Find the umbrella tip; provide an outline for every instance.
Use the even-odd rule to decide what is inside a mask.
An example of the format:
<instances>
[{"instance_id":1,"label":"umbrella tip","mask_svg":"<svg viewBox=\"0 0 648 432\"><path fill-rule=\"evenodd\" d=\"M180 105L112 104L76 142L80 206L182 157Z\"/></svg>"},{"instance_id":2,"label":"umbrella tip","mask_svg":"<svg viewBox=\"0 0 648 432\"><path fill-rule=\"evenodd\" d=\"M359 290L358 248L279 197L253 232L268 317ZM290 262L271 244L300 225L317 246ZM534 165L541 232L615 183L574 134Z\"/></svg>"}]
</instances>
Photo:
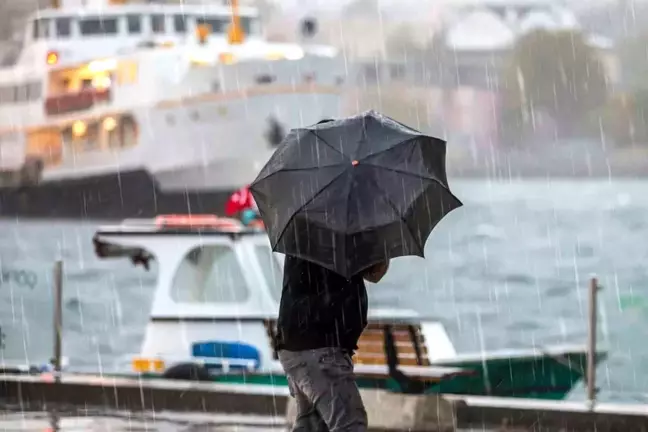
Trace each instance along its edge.
<instances>
[{"instance_id":1,"label":"umbrella tip","mask_svg":"<svg viewBox=\"0 0 648 432\"><path fill-rule=\"evenodd\" d=\"M357 166L359 162L357 161L359 160L353 160L352 162L352 166Z\"/></svg>"}]
</instances>

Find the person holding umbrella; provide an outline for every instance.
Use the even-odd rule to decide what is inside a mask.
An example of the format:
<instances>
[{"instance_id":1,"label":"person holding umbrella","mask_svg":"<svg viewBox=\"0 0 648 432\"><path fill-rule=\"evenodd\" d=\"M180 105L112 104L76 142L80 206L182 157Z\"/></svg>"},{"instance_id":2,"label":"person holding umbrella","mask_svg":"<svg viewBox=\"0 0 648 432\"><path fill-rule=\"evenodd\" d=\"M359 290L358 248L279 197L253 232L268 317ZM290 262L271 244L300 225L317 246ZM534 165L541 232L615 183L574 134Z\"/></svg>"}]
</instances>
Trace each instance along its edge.
<instances>
[{"instance_id":1,"label":"person holding umbrella","mask_svg":"<svg viewBox=\"0 0 648 432\"><path fill-rule=\"evenodd\" d=\"M269 235L273 250L286 254L282 295L278 323L277 351L297 405L297 418L292 431L328 430L333 431L367 431L367 416L355 381L352 358L361 334L367 324L368 299L364 281L378 282L387 271L390 258L408 255L424 256L424 243L432 230L445 215L463 204L449 191L445 169L445 142L425 135L371 110L361 115L341 120L326 120L310 127L291 130L250 187Z\"/></svg>"}]
</instances>

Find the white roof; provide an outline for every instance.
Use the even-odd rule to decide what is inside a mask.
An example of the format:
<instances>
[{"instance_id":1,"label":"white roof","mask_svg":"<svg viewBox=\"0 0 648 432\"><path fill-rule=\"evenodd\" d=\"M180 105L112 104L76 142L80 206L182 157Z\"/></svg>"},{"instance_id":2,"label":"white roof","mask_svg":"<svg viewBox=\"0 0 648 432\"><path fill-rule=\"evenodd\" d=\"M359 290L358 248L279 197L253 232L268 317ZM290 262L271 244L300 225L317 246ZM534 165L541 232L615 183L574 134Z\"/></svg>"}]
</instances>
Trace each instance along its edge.
<instances>
[{"instance_id":1,"label":"white roof","mask_svg":"<svg viewBox=\"0 0 648 432\"><path fill-rule=\"evenodd\" d=\"M517 36L513 30L502 20L495 14L489 11L484 10L473 12L464 18L459 20L447 33L446 40L448 47L458 50L490 50L507 48L513 44Z\"/></svg>"},{"instance_id":2,"label":"white roof","mask_svg":"<svg viewBox=\"0 0 648 432\"><path fill-rule=\"evenodd\" d=\"M446 43L448 47L457 51L478 51L501 50L510 48L519 37L531 31L539 29L552 30L572 30L581 28L573 11L555 2L536 0L520 0L514 1L490 0L486 2L469 3L475 7L468 10L455 8L454 18L448 27L446 34ZM515 14L508 14L504 17L489 9L489 6L510 6L514 11L516 7L522 8ZM597 45L606 45L597 39Z\"/></svg>"}]
</instances>

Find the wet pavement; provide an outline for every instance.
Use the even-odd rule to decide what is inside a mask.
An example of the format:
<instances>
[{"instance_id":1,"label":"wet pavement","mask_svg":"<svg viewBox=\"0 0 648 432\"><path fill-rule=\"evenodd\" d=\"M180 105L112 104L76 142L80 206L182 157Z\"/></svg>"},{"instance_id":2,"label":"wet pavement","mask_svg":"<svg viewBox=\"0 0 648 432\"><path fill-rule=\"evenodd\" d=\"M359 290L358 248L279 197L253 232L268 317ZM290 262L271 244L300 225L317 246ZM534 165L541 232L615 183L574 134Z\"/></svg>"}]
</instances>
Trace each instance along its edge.
<instances>
[{"instance_id":1,"label":"wet pavement","mask_svg":"<svg viewBox=\"0 0 648 432\"><path fill-rule=\"evenodd\" d=\"M44 432L188 432L234 431L239 432L273 432L286 430L284 417L271 417L190 413L155 412L143 413L122 412L70 411L21 411L17 408L0 410L0 431L9 432L37 431Z\"/></svg>"},{"instance_id":2,"label":"wet pavement","mask_svg":"<svg viewBox=\"0 0 648 432\"><path fill-rule=\"evenodd\" d=\"M235 415L169 413L85 413L35 411L23 412L0 410L0 431L7 432L149 432L284 432L289 430L282 417L262 417ZM486 428L460 428L456 432L485 432L493 430ZM507 429L508 432L522 431L523 430Z\"/></svg>"}]
</instances>

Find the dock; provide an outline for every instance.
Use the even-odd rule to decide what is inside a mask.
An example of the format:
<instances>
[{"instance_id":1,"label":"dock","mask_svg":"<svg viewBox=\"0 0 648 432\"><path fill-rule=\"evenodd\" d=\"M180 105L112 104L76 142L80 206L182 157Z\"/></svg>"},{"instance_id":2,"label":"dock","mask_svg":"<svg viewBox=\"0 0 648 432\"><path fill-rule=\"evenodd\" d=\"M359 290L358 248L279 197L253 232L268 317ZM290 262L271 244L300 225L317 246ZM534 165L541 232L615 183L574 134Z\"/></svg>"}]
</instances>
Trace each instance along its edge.
<instances>
[{"instance_id":1,"label":"dock","mask_svg":"<svg viewBox=\"0 0 648 432\"><path fill-rule=\"evenodd\" d=\"M633 432L648 432L648 405L611 403L600 403L592 406L587 402L552 401L489 397L451 397L446 398L455 402L455 410L458 428L480 428L484 426L498 430L562 431Z\"/></svg>"},{"instance_id":2,"label":"dock","mask_svg":"<svg viewBox=\"0 0 648 432\"><path fill-rule=\"evenodd\" d=\"M128 412L155 412L176 413L180 416L187 413L240 416L255 418L286 419L284 426L290 423L289 414L290 397L286 388L269 386L204 383L164 380L147 380L134 377L122 377L64 374L57 378L51 375L0 375L0 401L5 407L10 406L22 411L49 410L54 409L72 411L76 409L85 413ZM452 431L478 428L479 430L546 431L648 432L648 405L610 404L600 403L591 408L587 403L487 397L421 395L406 395L377 390L362 390L369 415L370 430L383 432L400 430L423 431ZM393 403L397 397L400 410L385 410L384 402ZM275 421L273 426L282 426Z\"/></svg>"}]
</instances>

